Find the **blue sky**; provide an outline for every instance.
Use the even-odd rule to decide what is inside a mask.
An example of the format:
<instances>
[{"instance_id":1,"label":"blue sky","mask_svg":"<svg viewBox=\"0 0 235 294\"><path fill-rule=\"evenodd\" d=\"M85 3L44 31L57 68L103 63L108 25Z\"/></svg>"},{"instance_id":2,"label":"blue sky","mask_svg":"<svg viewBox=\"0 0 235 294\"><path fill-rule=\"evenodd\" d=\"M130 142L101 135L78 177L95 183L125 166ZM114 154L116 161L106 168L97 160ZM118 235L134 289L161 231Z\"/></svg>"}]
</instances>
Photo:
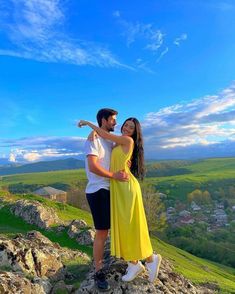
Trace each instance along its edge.
<instances>
[{"instance_id":1,"label":"blue sky","mask_svg":"<svg viewBox=\"0 0 235 294\"><path fill-rule=\"evenodd\" d=\"M0 164L6 162L30 162L68 157L82 157L84 141L90 130L76 128L75 121L79 119L95 120L97 110L106 106L119 110L118 120L119 126L128 116L135 116L141 121L144 133L146 158L162 159L231 156L235 156L235 45L235 2L231 0L223 1L216 0L210 1L193 0L125 1L30 0L0 0L0 157Z\"/></svg>"}]
</instances>

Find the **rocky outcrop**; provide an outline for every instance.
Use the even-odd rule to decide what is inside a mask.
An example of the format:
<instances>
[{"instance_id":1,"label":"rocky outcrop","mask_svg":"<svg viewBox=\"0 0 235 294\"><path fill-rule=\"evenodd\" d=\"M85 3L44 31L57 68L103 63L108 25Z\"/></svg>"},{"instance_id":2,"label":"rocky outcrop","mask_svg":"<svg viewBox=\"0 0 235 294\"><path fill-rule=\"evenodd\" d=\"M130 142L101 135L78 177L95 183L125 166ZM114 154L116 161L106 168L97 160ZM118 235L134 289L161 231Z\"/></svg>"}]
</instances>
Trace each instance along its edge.
<instances>
[{"instance_id":1,"label":"rocky outcrop","mask_svg":"<svg viewBox=\"0 0 235 294\"><path fill-rule=\"evenodd\" d=\"M58 244L54 243L37 231L31 231L25 236L19 235L12 239L8 239L0 236L0 267L3 271L0 271L0 293L20 293L24 294L31 293L43 294L47 293L51 293L51 284L57 283L64 280L69 273L63 263L63 260L73 260L79 257L89 261L89 257L87 255L76 250L72 250L60 247ZM24 289L20 292L16 292L16 287ZM30 276L30 279L25 278Z\"/></svg>"},{"instance_id":2,"label":"rocky outcrop","mask_svg":"<svg viewBox=\"0 0 235 294\"><path fill-rule=\"evenodd\" d=\"M87 230L85 230L78 234L77 239L76 237L76 241L80 244L85 245L89 245L93 244L95 236L95 230L91 229Z\"/></svg>"},{"instance_id":3,"label":"rocky outcrop","mask_svg":"<svg viewBox=\"0 0 235 294\"><path fill-rule=\"evenodd\" d=\"M75 294L86 293L99 293L94 286L94 270L92 266L86 278L81 284L80 288L75 290L72 285L66 285L64 279L70 275L65 266L62 260L73 260L78 257L89 260L86 254L80 253L79 251L62 248L57 244L52 242L40 233L36 231L31 231L26 236L18 235L13 239L9 239L0 237L0 294L6 293L11 294L54 294L59 292ZM125 272L127 266L125 261L115 259L110 256L109 242L107 242L105 251L104 262L107 273L107 277L112 290L108 293L142 294L140 293L177 294L208 294L217 293L218 287L216 284L206 284L200 287L195 285L180 274L174 272L174 269L169 261L163 259L158 278L155 284L148 283L147 271L130 283L121 282L121 277ZM58 232L68 229L68 234L71 238L75 238L78 243L88 245L92 244L94 239L95 231L89 228L85 222L81 220L74 220L69 225L60 221L54 210L50 208L44 207L39 201L20 200L12 205L11 210L14 214L21 217L27 222L35 225L39 227L48 229L53 224L59 224L56 230Z\"/></svg>"},{"instance_id":4,"label":"rocky outcrop","mask_svg":"<svg viewBox=\"0 0 235 294\"><path fill-rule=\"evenodd\" d=\"M107 278L109 283L111 287L110 293L121 294L121 293L130 294L152 293L163 294L205 294L218 293L214 290L210 289L210 287L201 287L193 285L191 282L181 275L174 272L173 267L170 262L163 258L158 278L154 284L150 283L148 280L148 276L147 271L141 275L131 282L127 283L126 282L122 282L121 277L126 272L127 263L121 260L117 260L110 256L109 251L109 244L107 244L105 252L105 266L107 273ZM95 287L93 278L94 274L94 270L92 267L87 276L86 280L83 281L79 289L74 293L78 294L99 293Z\"/></svg>"},{"instance_id":5,"label":"rocky outcrop","mask_svg":"<svg viewBox=\"0 0 235 294\"><path fill-rule=\"evenodd\" d=\"M70 238L74 238L75 237L80 233L81 233L83 229L88 227L87 223L83 220L79 220L81 219L77 220L74 220L69 224L68 229L68 234Z\"/></svg>"},{"instance_id":6,"label":"rocky outcrop","mask_svg":"<svg viewBox=\"0 0 235 294\"><path fill-rule=\"evenodd\" d=\"M36 225L40 228L47 229L52 225L57 224L61 224L62 222L59 218L55 212L53 208L43 206L40 202L37 201L25 200L22 199L17 201L12 205L11 210L12 213L24 219L27 223Z\"/></svg>"},{"instance_id":7,"label":"rocky outcrop","mask_svg":"<svg viewBox=\"0 0 235 294\"><path fill-rule=\"evenodd\" d=\"M95 230L93 229L89 229L88 226L84 220L73 220L70 224L68 228L68 235L72 238L76 238L76 241L80 244L85 245L89 245L93 244L95 236Z\"/></svg>"},{"instance_id":8,"label":"rocky outcrop","mask_svg":"<svg viewBox=\"0 0 235 294\"><path fill-rule=\"evenodd\" d=\"M7 294L5 293L12 294L10 293L19 294L31 294L35 293L40 294L50 293L52 286L49 280L41 279L35 279L32 281L24 277L25 276L21 273L4 272L0 272L0 293L3 294Z\"/></svg>"}]
</instances>

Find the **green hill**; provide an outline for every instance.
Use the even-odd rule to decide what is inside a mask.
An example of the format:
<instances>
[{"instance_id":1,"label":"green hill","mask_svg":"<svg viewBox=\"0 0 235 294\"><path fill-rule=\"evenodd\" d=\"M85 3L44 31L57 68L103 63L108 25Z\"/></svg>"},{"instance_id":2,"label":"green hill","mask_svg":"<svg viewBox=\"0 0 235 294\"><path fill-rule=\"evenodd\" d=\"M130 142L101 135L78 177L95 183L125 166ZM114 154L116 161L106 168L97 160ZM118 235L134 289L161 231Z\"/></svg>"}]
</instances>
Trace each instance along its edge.
<instances>
[{"instance_id":1,"label":"green hill","mask_svg":"<svg viewBox=\"0 0 235 294\"><path fill-rule=\"evenodd\" d=\"M49 161L45 161L28 164L18 166L4 167L5 166L0 167L0 175L4 175L19 174L26 173L43 172L60 170L64 170L75 169L84 168L85 164L83 160L79 160L74 158L67 158L69 159L57 160Z\"/></svg>"},{"instance_id":2,"label":"green hill","mask_svg":"<svg viewBox=\"0 0 235 294\"><path fill-rule=\"evenodd\" d=\"M154 237L153 236L152 241L154 250L161 253L163 257L169 259L174 266L176 272L179 272L196 284L213 283L217 283L221 290L220 293L235 293L235 269L234 269L214 263L208 261L194 256L186 252L168 244ZM47 231L39 229L32 225L27 224L21 219L12 215L9 210L9 206L4 206L0 211L0 234L11 236L13 236L18 233L24 233L30 230L35 229L39 230L53 242L57 242L62 246L81 250L91 255L92 253L92 248L88 246L81 246L74 240L69 238L67 234L62 232L59 233L54 229ZM78 219L80 218L86 220L87 224L91 224L91 217L89 213L65 204L51 201L43 198L30 195L20 196L14 195L3 197L6 193L2 193L1 199L11 201L23 197L29 199L34 199L38 200L47 206L53 207L56 211L61 219L68 220Z\"/></svg>"},{"instance_id":3,"label":"green hill","mask_svg":"<svg viewBox=\"0 0 235 294\"><path fill-rule=\"evenodd\" d=\"M155 176L160 171L157 171L157 166L154 166L154 163L150 164L151 176L146 178L146 181L151 183L156 186L157 190L167 195L169 199L174 200L187 201L187 195L194 190L197 189L207 190L213 195L216 190L223 188L226 192L230 186L235 186L235 158L215 158L213 159L207 159L198 161L191 163L187 162L183 162L181 166L179 161L178 164L178 168L185 171L181 174L174 174L173 170L175 169L174 163L172 167L171 175L165 176Z\"/></svg>"},{"instance_id":4,"label":"green hill","mask_svg":"<svg viewBox=\"0 0 235 294\"><path fill-rule=\"evenodd\" d=\"M150 183L156 186L157 190L167 195L169 200L177 201L175 200L187 201L187 194L191 192L195 189L200 189L207 190L211 193L221 188L228 190L229 186L234 185L235 187L235 158L217 158L213 159L209 159L192 162L193 161L182 161L152 162L147 164L147 168L148 172L145 181ZM0 177L0 187L7 186L14 184L21 183L26 184L49 185L53 186L56 183L62 183L74 187L80 181L86 182L85 170L81 169L82 170L72 170L52 171L36 173L9 175ZM166 173L172 175L164 176L157 176L157 174Z\"/></svg>"},{"instance_id":5,"label":"green hill","mask_svg":"<svg viewBox=\"0 0 235 294\"><path fill-rule=\"evenodd\" d=\"M12 175L2 176L0 178L0 187L7 186L14 184L21 183L30 185L34 184L43 185L51 185L54 183L62 183L67 184L73 186L74 184L75 186L78 181L86 181L85 169L80 169L78 170L71 170L53 171L34 173L29 173Z\"/></svg>"}]
</instances>

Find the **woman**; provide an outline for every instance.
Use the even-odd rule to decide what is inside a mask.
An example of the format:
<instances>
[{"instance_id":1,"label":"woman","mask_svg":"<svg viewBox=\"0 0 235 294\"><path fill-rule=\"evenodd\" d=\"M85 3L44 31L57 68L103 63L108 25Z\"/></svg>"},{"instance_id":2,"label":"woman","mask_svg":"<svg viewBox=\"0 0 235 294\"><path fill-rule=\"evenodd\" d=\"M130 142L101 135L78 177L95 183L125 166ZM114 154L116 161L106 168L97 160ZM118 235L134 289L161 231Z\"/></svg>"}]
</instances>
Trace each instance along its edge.
<instances>
[{"instance_id":1,"label":"woman","mask_svg":"<svg viewBox=\"0 0 235 294\"><path fill-rule=\"evenodd\" d=\"M154 282L158 274L162 256L153 254L151 243L149 236L140 187L139 183L135 176L143 180L144 172L144 165L143 142L141 128L139 121L135 118L128 118L121 127L121 136L114 135L98 127L87 121L82 120L78 123L80 127L87 125L95 131L103 138L117 143L112 152L110 170L113 172L123 170L131 176L129 182L124 182L116 181L111 179L110 187L111 201L111 255L122 258L128 262L127 272L122 278L123 281L130 281L144 271L144 267L139 260L146 259L146 266L149 272L149 278L150 282ZM128 162L131 162L131 168L128 167Z\"/></svg>"}]
</instances>

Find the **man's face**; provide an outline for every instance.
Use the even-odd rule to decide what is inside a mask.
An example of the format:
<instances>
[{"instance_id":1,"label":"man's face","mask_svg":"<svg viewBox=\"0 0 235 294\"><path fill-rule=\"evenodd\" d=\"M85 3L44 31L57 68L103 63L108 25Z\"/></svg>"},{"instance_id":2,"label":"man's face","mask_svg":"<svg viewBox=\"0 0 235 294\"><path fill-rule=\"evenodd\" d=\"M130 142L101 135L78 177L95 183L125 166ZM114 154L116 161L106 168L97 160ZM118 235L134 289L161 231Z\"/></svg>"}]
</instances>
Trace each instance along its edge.
<instances>
[{"instance_id":1,"label":"man's face","mask_svg":"<svg viewBox=\"0 0 235 294\"><path fill-rule=\"evenodd\" d=\"M108 120L103 119L102 122L102 126L104 126L106 130L110 132L115 130L114 129L114 128L116 124L116 115L112 115L108 117Z\"/></svg>"}]
</instances>

